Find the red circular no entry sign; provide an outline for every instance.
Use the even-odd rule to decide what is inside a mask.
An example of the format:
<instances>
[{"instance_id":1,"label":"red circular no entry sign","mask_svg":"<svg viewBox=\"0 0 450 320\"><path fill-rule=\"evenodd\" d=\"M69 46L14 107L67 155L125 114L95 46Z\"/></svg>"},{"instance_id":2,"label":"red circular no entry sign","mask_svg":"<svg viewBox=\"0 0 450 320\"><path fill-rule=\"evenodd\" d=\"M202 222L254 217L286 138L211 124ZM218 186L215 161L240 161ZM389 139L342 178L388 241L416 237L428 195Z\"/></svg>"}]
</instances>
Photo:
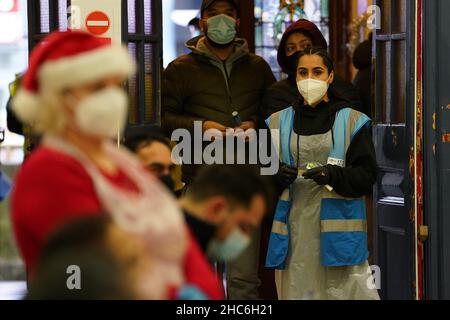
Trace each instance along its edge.
<instances>
[{"instance_id":1,"label":"red circular no entry sign","mask_svg":"<svg viewBox=\"0 0 450 320\"><path fill-rule=\"evenodd\" d=\"M110 20L108 16L103 12L99 11L96 11L89 14L86 19L86 27L89 32L95 35L101 35L105 33L109 30L110 26Z\"/></svg>"}]
</instances>

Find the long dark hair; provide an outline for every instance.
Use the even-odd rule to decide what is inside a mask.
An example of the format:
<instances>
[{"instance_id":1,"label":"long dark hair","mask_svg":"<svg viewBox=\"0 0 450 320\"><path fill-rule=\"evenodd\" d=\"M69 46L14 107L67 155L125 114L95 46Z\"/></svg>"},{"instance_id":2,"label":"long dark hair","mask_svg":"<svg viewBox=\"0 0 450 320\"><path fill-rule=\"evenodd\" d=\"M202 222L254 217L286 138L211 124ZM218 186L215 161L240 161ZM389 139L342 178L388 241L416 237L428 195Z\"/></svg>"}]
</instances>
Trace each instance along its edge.
<instances>
[{"instance_id":1,"label":"long dark hair","mask_svg":"<svg viewBox=\"0 0 450 320\"><path fill-rule=\"evenodd\" d=\"M302 57L307 56L316 55L321 57L325 66L326 66L330 75L334 70L334 64L327 50L320 47L309 47L302 51L297 53L297 68L299 63L299 62ZM349 103L349 101L341 96L335 89L332 82L329 88L328 93L329 98L332 100L343 101L341 102ZM300 97L301 102L303 102L303 97ZM336 74L335 77L336 80Z\"/></svg>"}]
</instances>

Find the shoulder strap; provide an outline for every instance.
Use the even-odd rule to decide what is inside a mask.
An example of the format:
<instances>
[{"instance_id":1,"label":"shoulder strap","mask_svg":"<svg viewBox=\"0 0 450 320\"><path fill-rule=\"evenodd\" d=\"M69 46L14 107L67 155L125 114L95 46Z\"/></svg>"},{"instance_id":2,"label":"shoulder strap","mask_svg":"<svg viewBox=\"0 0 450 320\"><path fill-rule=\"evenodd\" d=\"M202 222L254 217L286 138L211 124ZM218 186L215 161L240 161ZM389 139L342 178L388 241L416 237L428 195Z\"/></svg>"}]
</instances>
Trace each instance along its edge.
<instances>
[{"instance_id":1,"label":"shoulder strap","mask_svg":"<svg viewBox=\"0 0 450 320\"><path fill-rule=\"evenodd\" d=\"M346 108L337 112L335 122L333 127L334 143L330 155L328 163L345 167L345 161L346 153L355 135L364 127L370 124L371 120L365 114L350 108Z\"/></svg>"},{"instance_id":2,"label":"shoulder strap","mask_svg":"<svg viewBox=\"0 0 450 320\"><path fill-rule=\"evenodd\" d=\"M294 160L292 157L290 150L290 144L292 133L294 121L294 115L295 113L293 108L289 107L270 116L266 121L266 123L269 128L271 132L272 140L273 145L278 154L281 159L281 161L287 164L294 165Z\"/></svg>"}]
</instances>

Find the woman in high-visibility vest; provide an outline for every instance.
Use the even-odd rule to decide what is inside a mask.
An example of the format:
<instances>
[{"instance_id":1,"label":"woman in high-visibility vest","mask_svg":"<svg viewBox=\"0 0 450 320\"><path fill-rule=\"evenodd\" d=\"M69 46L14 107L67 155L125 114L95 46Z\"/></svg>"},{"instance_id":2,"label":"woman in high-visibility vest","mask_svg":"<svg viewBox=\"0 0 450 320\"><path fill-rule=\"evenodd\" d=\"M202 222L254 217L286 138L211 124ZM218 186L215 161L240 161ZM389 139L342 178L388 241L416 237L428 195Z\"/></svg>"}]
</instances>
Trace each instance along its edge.
<instances>
[{"instance_id":1,"label":"woman in high-visibility vest","mask_svg":"<svg viewBox=\"0 0 450 320\"><path fill-rule=\"evenodd\" d=\"M271 132L272 141L282 163L277 180L283 190L275 214L266 262L267 267L276 269L275 275L279 299L379 299L368 262L367 235L364 195L371 193L373 184L376 180L377 168L374 147L370 132L370 119L365 115L351 108L347 102L339 98L329 87L334 78L333 63L327 52L319 48L309 48L298 54L297 84L300 95L299 102L295 105L272 115L266 120Z\"/></svg>"}]
</instances>

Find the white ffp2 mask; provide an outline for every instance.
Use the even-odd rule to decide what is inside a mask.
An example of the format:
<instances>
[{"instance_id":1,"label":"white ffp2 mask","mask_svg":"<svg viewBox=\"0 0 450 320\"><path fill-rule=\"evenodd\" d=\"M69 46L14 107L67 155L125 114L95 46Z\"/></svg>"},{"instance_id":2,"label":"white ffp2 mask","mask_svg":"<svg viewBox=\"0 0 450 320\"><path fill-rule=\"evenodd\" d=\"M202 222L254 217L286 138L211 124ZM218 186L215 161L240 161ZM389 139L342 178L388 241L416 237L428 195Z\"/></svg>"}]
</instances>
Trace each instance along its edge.
<instances>
[{"instance_id":1,"label":"white ffp2 mask","mask_svg":"<svg viewBox=\"0 0 450 320\"><path fill-rule=\"evenodd\" d=\"M301 80L297 82L297 86L300 93L308 105L313 105L320 101L326 94L330 85L325 81L314 79L307 79L305 80Z\"/></svg>"},{"instance_id":2,"label":"white ffp2 mask","mask_svg":"<svg viewBox=\"0 0 450 320\"><path fill-rule=\"evenodd\" d=\"M78 127L83 133L94 136L105 138L114 138L118 136L118 134L123 132L127 115L127 96L123 89L116 87L109 87L101 90L86 97L79 102L75 109L75 120Z\"/></svg>"}]
</instances>

